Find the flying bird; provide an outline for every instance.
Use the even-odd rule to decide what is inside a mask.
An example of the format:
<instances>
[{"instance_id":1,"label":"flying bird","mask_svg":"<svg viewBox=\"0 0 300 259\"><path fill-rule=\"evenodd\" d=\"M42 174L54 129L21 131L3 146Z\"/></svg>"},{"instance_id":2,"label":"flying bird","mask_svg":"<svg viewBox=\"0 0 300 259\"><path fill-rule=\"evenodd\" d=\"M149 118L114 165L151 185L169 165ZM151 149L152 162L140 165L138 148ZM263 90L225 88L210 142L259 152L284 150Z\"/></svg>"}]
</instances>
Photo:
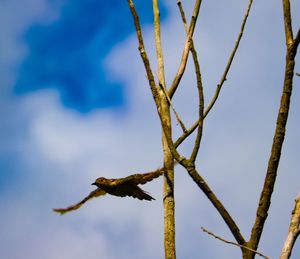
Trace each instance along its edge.
<instances>
[{"instance_id":1,"label":"flying bird","mask_svg":"<svg viewBox=\"0 0 300 259\"><path fill-rule=\"evenodd\" d=\"M144 184L162 175L166 170L162 168L152 172L141 174L134 174L124 178L114 179L109 179L102 177L97 178L93 185L97 186L98 188L91 192L89 195L79 202L66 208L58 209L52 209L56 212L62 214L75 210L79 209L82 205L91 199L107 194L107 193L112 195L121 197L130 196L134 198L137 198L141 200L153 200L155 199L137 185Z\"/></svg>"}]
</instances>

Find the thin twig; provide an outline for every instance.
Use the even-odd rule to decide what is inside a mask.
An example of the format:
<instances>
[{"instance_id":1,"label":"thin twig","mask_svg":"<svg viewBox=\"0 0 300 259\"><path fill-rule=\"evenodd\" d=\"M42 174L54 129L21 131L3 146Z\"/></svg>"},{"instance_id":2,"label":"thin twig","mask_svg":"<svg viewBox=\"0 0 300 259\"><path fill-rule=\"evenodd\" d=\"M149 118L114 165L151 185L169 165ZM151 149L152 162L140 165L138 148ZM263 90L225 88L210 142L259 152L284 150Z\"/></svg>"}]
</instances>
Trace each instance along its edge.
<instances>
[{"instance_id":1,"label":"thin twig","mask_svg":"<svg viewBox=\"0 0 300 259\"><path fill-rule=\"evenodd\" d=\"M199 115L198 130L196 138L194 147L190 157L190 160L193 162L196 158L199 150L202 137L203 129L204 115L204 94L202 81L201 74L200 65L198 59L198 55L194 45L193 39L191 37L191 47L190 51L191 51L194 63L195 70L196 76L198 93L199 103ZM180 0L178 0L177 3L186 32L188 35L188 29L185 16L185 12L184 11ZM183 132L186 133L187 131Z\"/></svg>"},{"instance_id":2,"label":"thin twig","mask_svg":"<svg viewBox=\"0 0 300 259\"><path fill-rule=\"evenodd\" d=\"M239 247L242 248L243 248L255 253L260 256L266 259L268 259L270 258L257 251L246 246L235 243L236 242L229 241L214 234L203 227L201 227L202 231L210 235L219 240L228 244L234 245Z\"/></svg>"},{"instance_id":3,"label":"thin twig","mask_svg":"<svg viewBox=\"0 0 300 259\"><path fill-rule=\"evenodd\" d=\"M187 22L186 19L185 14L183 9L182 4L180 0L178 0L177 2L177 6L178 5L182 20L185 27L186 32L188 32Z\"/></svg>"},{"instance_id":4,"label":"thin twig","mask_svg":"<svg viewBox=\"0 0 300 259\"><path fill-rule=\"evenodd\" d=\"M206 109L205 112L206 116L212 108L217 100L222 87L227 78L227 75L230 69L231 65L236 53L243 35L243 34L247 20L248 17L250 12L253 1L254 0L249 0L249 1L244 17L240 30L239 34L237 39L233 50L230 56L227 64L224 71L216 90L214 95L210 103Z\"/></svg>"},{"instance_id":5,"label":"thin twig","mask_svg":"<svg viewBox=\"0 0 300 259\"><path fill-rule=\"evenodd\" d=\"M202 0L197 0L195 4L193 13L189 27L185 44L180 64L177 72L170 88L168 92L171 100L179 84L186 67L188 56L191 46L192 41L190 40L192 39L196 23L201 5Z\"/></svg>"},{"instance_id":6,"label":"thin twig","mask_svg":"<svg viewBox=\"0 0 300 259\"><path fill-rule=\"evenodd\" d=\"M190 134L194 132L194 130L198 127L199 123L200 120L198 119L191 127L176 140L174 144L176 148L177 147L190 135ZM205 114L204 113L203 119L205 118Z\"/></svg>"},{"instance_id":7,"label":"thin twig","mask_svg":"<svg viewBox=\"0 0 300 259\"><path fill-rule=\"evenodd\" d=\"M183 131L183 132L187 132L187 130L184 124L180 118L180 117L175 109L169 96L168 95L168 94L165 88L162 84L163 83L159 83L160 86L163 91L164 94L169 104L173 111L175 116L178 123L181 127Z\"/></svg>"},{"instance_id":8,"label":"thin twig","mask_svg":"<svg viewBox=\"0 0 300 259\"><path fill-rule=\"evenodd\" d=\"M297 32L296 36L293 42L293 47L296 48L297 48L298 44L299 46L300 40L300 27ZM299 73L298 74L299 76Z\"/></svg>"},{"instance_id":9,"label":"thin twig","mask_svg":"<svg viewBox=\"0 0 300 259\"><path fill-rule=\"evenodd\" d=\"M215 104L223 85L226 80L227 75L231 67L232 62L239 46L240 42L242 38L245 27L251 8L253 0L249 0L249 1L241 27L239 34L234 47L224 71L220 81L218 85L217 86L215 93L211 101L205 110L203 116L203 120L206 117L214 105ZM197 128L199 124L199 120L198 120L188 129L186 133L183 134L176 140L175 145L177 147Z\"/></svg>"}]
</instances>

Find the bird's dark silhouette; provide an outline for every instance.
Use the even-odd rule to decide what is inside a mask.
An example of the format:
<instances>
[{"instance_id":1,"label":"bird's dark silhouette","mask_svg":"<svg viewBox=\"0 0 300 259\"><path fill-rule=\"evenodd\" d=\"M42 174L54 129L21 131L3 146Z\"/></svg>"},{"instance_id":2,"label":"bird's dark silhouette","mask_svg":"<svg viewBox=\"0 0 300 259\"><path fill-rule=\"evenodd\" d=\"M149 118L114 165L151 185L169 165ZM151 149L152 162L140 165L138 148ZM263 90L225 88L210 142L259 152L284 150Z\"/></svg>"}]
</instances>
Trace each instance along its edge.
<instances>
[{"instance_id":1,"label":"bird's dark silhouette","mask_svg":"<svg viewBox=\"0 0 300 259\"><path fill-rule=\"evenodd\" d=\"M78 209L85 203L89 200L93 198L101 196L107 194L107 193L112 195L121 197L130 196L134 198L137 198L141 200L153 200L155 199L137 185L144 184L160 176L165 172L164 168L152 172L141 174L134 174L124 178L114 179L109 179L102 177L97 178L95 182L91 184L98 187L96 190L92 191L89 195L79 202L73 205L66 208L60 209L52 209L56 212L62 214Z\"/></svg>"}]
</instances>

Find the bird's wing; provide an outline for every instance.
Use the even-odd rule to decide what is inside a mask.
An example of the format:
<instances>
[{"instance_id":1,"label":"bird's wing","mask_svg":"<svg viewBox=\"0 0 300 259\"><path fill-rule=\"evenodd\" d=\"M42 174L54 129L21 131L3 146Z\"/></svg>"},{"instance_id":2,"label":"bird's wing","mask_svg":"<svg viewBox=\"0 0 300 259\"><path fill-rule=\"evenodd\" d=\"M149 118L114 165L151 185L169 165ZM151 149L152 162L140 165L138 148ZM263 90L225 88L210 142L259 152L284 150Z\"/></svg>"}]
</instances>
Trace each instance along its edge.
<instances>
[{"instance_id":1,"label":"bird's wing","mask_svg":"<svg viewBox=\"0 0 300 259\"><path fill-rule=\"evenodd\" d=\"M148 193L137 186L135 185L133 189L132 187L132 191L129 195L135 198L137 198L141 200L149 200L147 201L155 200L155 198L154 198Z\"/></svg>"},{"instance_id":2,"label":"bird's wing","mask_svg":"<svg viewBox=\"0 0 300 259\"><path fill-rule=\"evenodd\" d=\"M123 183L118 185L118 189L117 187L112 194L116 196L122 197L129 196L140 199L141 200L154 200L154 198L150 196L151 195L140 188L135 184L129 181Z\"/></svg>"},{"instance_id":3,"label":"bird's wing","mask_svg":"<svg viewBox=\"0 0 300 259\"><path fill-rule=\"evenodd\" d=\"M53 210L53 211L61 214L61 215L71 211L79 209L81 206L89 200L93 198L95 198L106 194L107 193L103 190L99 188L97 188L97 189L91 192L90 193L89 195L79 202L66 208L54 209Z\"/></svg>"},{"instance_id":4,"label":"bird's wing","mask_svg":"<svg viewBox=\"0 0 300 259\"><path fill-rule=\"evenodd\" d=\"M166 170L163 168L162 168L155 171L147 173L141 174L134 174L124 178L120 179L120 182L123 183L130 182L135 184L136 185L140 184L144 184L162 175Z\"/></svg>"}]
</instances>

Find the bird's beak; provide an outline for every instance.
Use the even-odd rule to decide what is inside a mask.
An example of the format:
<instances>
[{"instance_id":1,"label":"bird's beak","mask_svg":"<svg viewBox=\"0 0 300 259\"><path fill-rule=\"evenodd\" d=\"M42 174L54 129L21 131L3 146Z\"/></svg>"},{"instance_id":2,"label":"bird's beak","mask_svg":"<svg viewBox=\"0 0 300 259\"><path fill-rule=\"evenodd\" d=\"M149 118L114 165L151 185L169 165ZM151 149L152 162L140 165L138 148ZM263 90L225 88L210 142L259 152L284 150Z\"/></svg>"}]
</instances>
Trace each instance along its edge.
<instances>
[{"instance_id":1,"label":"bird's beak","mask_svg":"<svg viewBox=\"0 0 300 259\"><path fill-rule=\"evenodd\" d=\"M96 185L95 181L94 183L90 184L92 185Z\"/></svg>"}]
</instances>

